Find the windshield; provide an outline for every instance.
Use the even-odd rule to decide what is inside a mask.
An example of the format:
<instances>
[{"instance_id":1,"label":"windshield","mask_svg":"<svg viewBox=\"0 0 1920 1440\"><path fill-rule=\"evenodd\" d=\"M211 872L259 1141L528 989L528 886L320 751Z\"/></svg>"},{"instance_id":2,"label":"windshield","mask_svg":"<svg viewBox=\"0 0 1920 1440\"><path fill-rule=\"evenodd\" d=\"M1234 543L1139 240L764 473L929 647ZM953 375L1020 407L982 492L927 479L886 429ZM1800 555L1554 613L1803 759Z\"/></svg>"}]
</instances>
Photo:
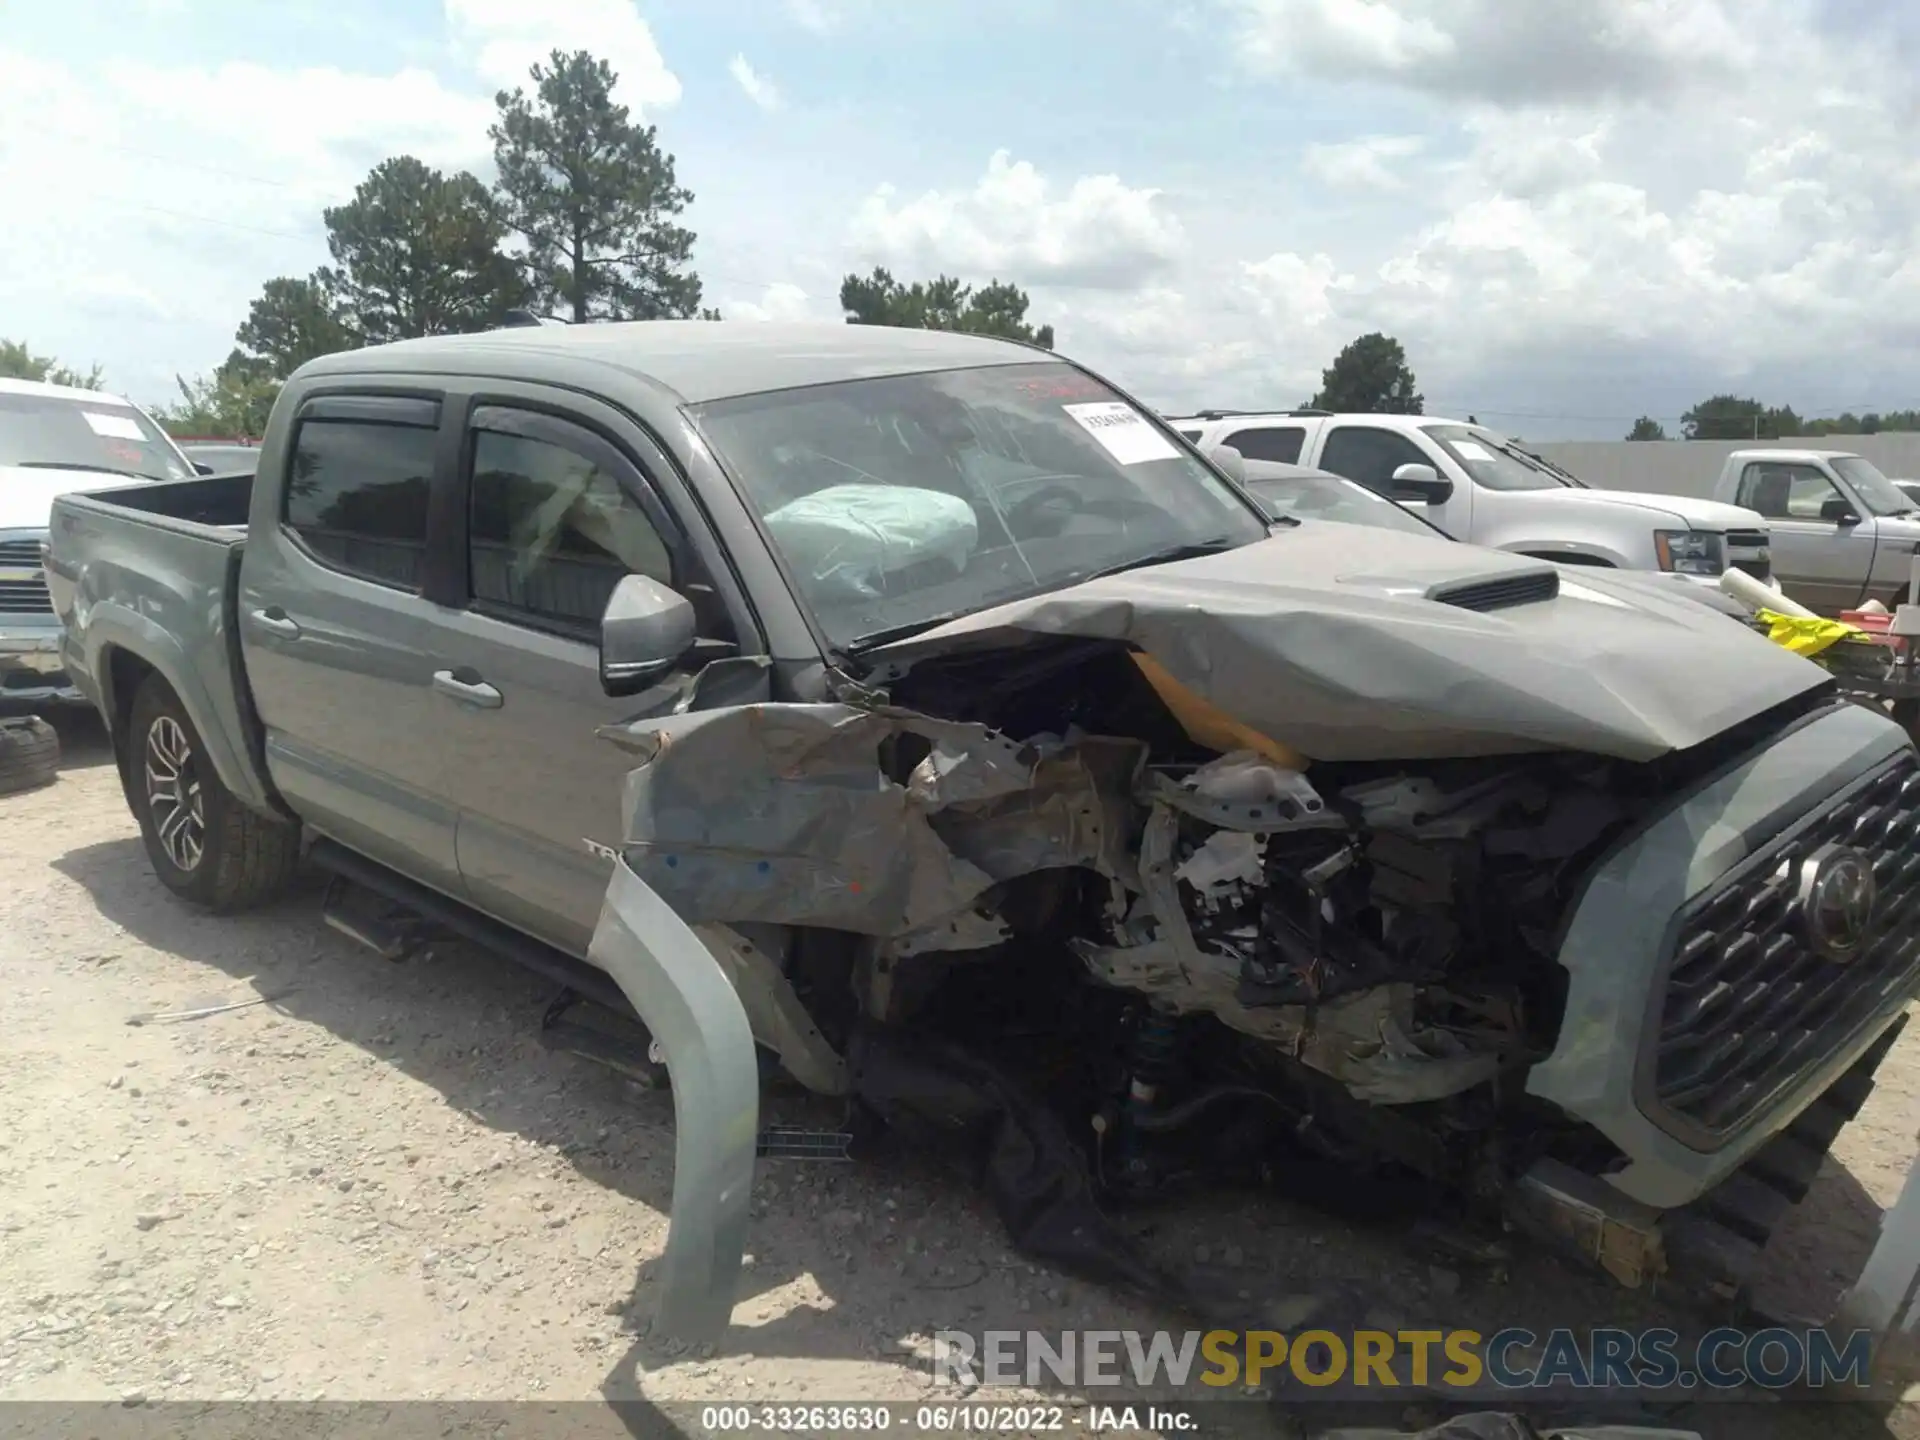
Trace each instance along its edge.
<instances>
[{"instance_id":1,"label":"windshield","mask_svg":"<svg viewBox=\"0 0 1920 1440\"><path fill-rule=\"evenodd\" d=\"M1434 440L1480 485L1492 490L1511 491L1563 488L1566 483L1543 466L1518 454L1492 433L1480 428L1462 425L1442 424L1423 427L1427 435Z\"/></svg>"},{"instance_id":2,"label":"windshield","mask_svg":"<svg viewBox=\"0 0 1920 1440\"><path fill-rule=\"evenodd\" d=\"M1916 509L1914 500L1867 459L1855 456L1838 456L1831 460L1832 468L1855 492L1872 514L1879 515L1895 515Z\"/></svg>"},{"instance_id":3,"label":"windshield","mask_svg":"<svg viewBox=\"0 0 1920 1440\"><path fill-rule=\"evenodd\" d=\"M1443 533L1385 497L1359 483L1331 476L1302 476L1283 479L1249 479L1248 488L1276 518L1323 520L1376 527L1431 538Z\"/></svg>"},{"instance_id":4,"label":"windshield","mask_svg":"<svg viewBox=\"0 0 1920 1440\"><path fill-rule=\"evenodd\" d=\"M1146 415L1067 363L1041 362L861 380L726 399L694 408L694 417L757 511L828 638L842 648L1073 583L1101 571L1265 539L1268 527L1253 507Z\"/></svg>"},{"instance_id":5,"label":"windshield","mask_svg":"<svg viewBox=\"0 0 1920 1440\"><path fill-rule=\"evenodd\" d=\"M96 400L22 392L0 392L0 466L99 471L166 480L191 478L196 472L154 422L131 406L102 397Z\"/></svg>"}]
</instances>

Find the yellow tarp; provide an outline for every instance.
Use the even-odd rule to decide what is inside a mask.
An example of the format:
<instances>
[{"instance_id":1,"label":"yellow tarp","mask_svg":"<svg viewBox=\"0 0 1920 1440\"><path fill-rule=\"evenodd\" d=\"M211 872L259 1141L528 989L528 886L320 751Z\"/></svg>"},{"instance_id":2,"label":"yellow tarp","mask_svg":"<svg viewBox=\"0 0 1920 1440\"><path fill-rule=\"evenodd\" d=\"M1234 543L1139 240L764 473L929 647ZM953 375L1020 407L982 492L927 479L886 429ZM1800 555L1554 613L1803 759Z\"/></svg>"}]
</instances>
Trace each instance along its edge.
<instances>
[{"instance_id":1,"label":"yellow tarp","mask_svg":"<svg viewBox=\"0 0 1920 1440\"><path fill-rule=\"evenodd\" d=\"M1862 628L1840 621L1826 618L1789 616L1761 608L1756 617L1768 626L1768 636L1775 643L1803 656L1811 657L1819 654L1838 642L1867 634Z\"/></svg>"}]
</instances>

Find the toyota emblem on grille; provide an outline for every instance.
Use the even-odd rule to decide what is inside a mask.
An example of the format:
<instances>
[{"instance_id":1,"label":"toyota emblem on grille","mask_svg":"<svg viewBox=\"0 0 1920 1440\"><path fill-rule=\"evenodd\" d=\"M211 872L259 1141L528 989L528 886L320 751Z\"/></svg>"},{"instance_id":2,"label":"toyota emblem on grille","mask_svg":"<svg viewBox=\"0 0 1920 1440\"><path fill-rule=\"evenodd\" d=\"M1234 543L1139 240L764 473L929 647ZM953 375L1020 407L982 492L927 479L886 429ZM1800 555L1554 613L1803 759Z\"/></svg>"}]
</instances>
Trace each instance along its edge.
<instances>
[{"instance_id":1,"label":"toyota emblem on grille","mask_svg":"<svg viewBox=\"0 0 1920 1440\"><path fill-rule=\"evenodd\" d=\"M1799 911L1807 944L1824 959L1843 964L1855 958L1871 935L1878 888L1870 859L1858 850L1831 843L1815 851L1801 863L1799 882Z\"/></svg>"}]
</instances>

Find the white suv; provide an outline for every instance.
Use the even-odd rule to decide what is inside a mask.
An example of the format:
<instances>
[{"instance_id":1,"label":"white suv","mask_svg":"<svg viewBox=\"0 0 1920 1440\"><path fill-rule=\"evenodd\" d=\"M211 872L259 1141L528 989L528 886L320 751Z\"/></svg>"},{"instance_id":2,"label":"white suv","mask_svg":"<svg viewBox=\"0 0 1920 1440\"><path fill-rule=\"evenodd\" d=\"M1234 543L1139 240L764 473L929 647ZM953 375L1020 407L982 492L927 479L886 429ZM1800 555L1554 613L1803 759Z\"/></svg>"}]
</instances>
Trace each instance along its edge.
<instances>
[{"instance_id":1,"label":"white suv","mask_svg":"<svg viewBox=\"0 0 1920 1440\"><path fill-rule=\"evenodd\" d=\"M1455 539L1546 559L1582 564L1671 572L1709 585L1730 565L1765 579L1771 568L1766 520L1749 509L1686 497L1599 491L1485 426L1430 416L1386 414L1335 414L1323 411L1249 412L1211 410L1167 421L1202 452L1227 445L1244 458L1312 466L1352 479L1413 508Z\"/></svg>"}]
</instances>

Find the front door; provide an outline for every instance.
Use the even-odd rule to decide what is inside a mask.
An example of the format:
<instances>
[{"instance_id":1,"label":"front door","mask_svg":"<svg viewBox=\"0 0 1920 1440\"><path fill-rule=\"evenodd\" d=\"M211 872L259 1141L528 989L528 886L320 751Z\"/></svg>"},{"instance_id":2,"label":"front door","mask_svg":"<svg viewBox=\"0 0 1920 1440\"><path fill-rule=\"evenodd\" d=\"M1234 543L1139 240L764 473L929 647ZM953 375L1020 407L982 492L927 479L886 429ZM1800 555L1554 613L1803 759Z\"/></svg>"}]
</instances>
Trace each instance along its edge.
<instances>
[{"instance_id":1,"label":"front door","mask_svg":"<svg viewBox=\"0 0 1920 1440\"><path fill-rule=\"evenodd\" d=\"M622 837L622 794L633 756L595 733L633 719L706 704L738 704L766 698L765 669L745 666L748 682L739 684L738 625L701 579L685 530L648 472L666 459L634 435L616 441L584 420L519 406L485 404L470 413L464 480L468 603L440 630L435 699L443 715L450 791L460 806L456 852L468 897L479 909L572 953L585 956L613 870L613 849ZM631 697L604 694L598 674L600 616L618 580L639 573L690 596L701 618L701 640L684 670ZM704 685L720 667L698 670L718 657L736 672L730 684Z\"/></svg>"},{"instance_id":2,"label":"front door","mask_svg":"<svg viewBox=\"0 0 1920 1440\"><path fill-rule=\"evenodd\" d=\"M1319 467L1355 481L1402 504L1456 540L1471 540L1472 512L1471 480L1453 477L1445 460L1405 435L1385 427L1360 423L1335 423L1326 435L1320 452ZM1441 505L1396 497L1392 477L1398 467L1409 464L1428 465L1441 477L1455 479L1453 495Z\"/></svg>"},{"instance_id":3,"label":"front door","mask_svg":"<svg viewBox=\"0 0 1920 1440\"><path fill-rule=\"evenodd\" d=\"M1872 570L1876 537L1875 520L1864 515L1852 524L1839 523L1838 513L1853 510L1853 504L1820 468L1806 463L1751 461L1743 468L1736 502L1763 515L1770 522L1772 574L1789 597L1822 614L1834 615L1859 603Z\"/></svg>"}]
</instances>

